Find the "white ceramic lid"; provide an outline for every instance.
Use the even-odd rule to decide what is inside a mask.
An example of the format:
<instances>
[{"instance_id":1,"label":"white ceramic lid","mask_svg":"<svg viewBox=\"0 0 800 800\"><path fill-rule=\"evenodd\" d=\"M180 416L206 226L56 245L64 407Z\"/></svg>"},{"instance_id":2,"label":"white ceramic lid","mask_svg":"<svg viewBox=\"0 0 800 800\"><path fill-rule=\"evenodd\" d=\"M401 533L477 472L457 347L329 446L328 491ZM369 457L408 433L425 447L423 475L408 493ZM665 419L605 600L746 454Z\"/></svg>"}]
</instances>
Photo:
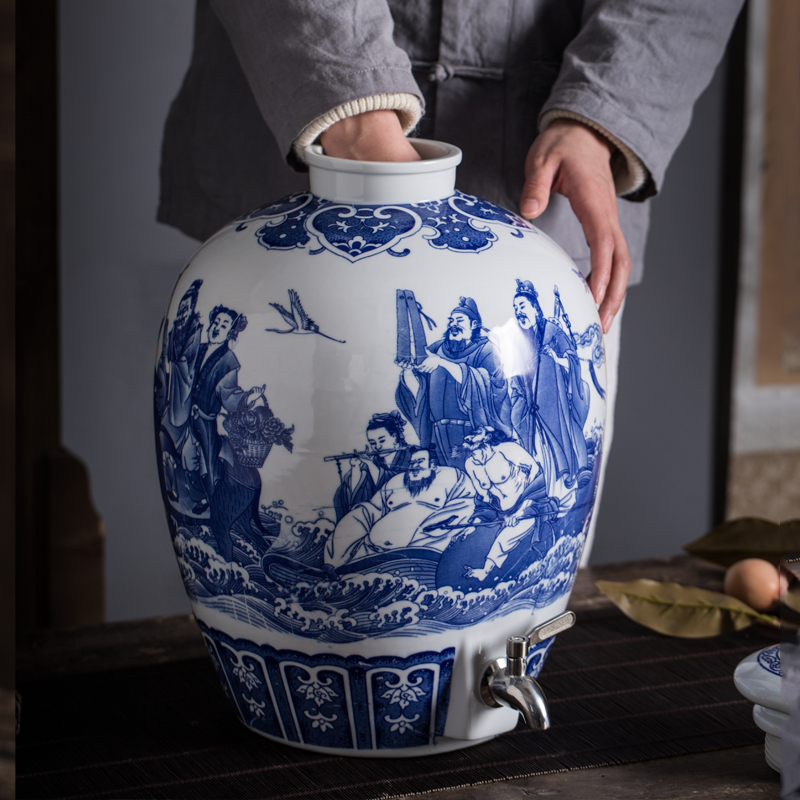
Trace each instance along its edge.
<instances>
[{"instance_id":1,"label":"white ceramic lid","mask_svg":"<svg viewBox=\"0 0 800 800\"><path fill-rule=\"evenodd\" d=\"M753 708L753 717L756 724L763 731L777 737L781 736L783 725L789 721L789 715L761 705L755 704Z\"/></svg>"},{"instance_id":2,"label":"white ceramic lid","mask_svg":"<svg viewBox=\"0 0 800 800\"><path fill-rule=\"evenodd\" d=\"M781 772L781 739L768 733L765 738L765 758L769 766L778 772Z\"/></svg>"},{"instance_id":3,"label":"white ceramic lid","mask_svg":"<svg viewBox=\"0 0 800 800\"><path fill-rule=\"evenodd\" d=\"M780 645L776 645L762 649L748 656L739 663L734 672L734 682L739 692L754 703L785 714L789 714L789 704L781 695Z\"/></svg>"}]
</instances>

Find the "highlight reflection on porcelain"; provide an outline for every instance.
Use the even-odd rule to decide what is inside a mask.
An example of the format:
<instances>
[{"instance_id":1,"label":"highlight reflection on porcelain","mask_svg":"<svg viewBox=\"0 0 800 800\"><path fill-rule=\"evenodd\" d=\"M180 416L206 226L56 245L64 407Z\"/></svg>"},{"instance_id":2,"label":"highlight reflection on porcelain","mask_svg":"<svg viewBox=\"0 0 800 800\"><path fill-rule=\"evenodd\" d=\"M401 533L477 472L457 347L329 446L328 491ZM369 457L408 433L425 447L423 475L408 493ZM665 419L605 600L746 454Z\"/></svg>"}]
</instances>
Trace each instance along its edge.
<instances>
[{"instance_id":1,"label":"highlight reflection on porcelain","mask_svg":"<svg viewBox=\"0 0 800 800\"><path fill-rule=\"evenodd\" d=\"M506 635L522 634L564 610L580 557L597 485L604 416L604 356L599 322L587 284L564 252L524 220L489 203L452 189L440 199L392 204L390 179L388 201L379 205L329 200L303 191L259 209L226 226L199 250L177 282L159 337L154 406L162 495L184 583L219 675L241 720L260 733L302 746L363 755L412 754L464 746L514 727L516 712L483 707L476 692L482 666L502 654ZM529 673L538 675L551 639L528 653Z\"/></svg>"}]
</instances>

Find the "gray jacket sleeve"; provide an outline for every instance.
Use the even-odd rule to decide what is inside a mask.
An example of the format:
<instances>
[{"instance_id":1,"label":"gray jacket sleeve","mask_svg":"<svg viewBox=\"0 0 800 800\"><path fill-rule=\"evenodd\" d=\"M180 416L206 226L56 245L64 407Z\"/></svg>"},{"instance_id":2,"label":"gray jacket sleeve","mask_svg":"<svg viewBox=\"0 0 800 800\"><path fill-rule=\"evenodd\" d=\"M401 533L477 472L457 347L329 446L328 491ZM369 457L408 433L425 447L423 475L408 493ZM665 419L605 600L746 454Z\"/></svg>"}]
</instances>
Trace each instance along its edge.
<instances>
[{"instance_id":1,"label":"gray jacket sleeve","mask_svg":"<svg viewBox=\"0 0 800 800\"><path fill-rule=\"evenodd\" d=\"M311 2L304 0L212 0L211 5L226 30L264 118L283 153L292 160L292 144L307 126L333 109L361 98L383 94L404 93L416 95L422 104L422 95L412 75L409 57L392 41L393 21L386 3L381 0L318 0Z\"/></svg>"},{"instance_id":2,"label":"gray jacket sleeve","mask_svg":"<svg viewBox=\"0 0 800 800\"><path fill-rule=\"evenodd\" d=\"M609 132L637 155L649 171L649 179L630 199L643 200L656 194L662 184L666 167L690 125L693 104L709 83L722 54L744 0L609 0L598 7L566 50L559 75L539 119L556 109L569 111L587 118Z\"/></svg>"}]
</instances>

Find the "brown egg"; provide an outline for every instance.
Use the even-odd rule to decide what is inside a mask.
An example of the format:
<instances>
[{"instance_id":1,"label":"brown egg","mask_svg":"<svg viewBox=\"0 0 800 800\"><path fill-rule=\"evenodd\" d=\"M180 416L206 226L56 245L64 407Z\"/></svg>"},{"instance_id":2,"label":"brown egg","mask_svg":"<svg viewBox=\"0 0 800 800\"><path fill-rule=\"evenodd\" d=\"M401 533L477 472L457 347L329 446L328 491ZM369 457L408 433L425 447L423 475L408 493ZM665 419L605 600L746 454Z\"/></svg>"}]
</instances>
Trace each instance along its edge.
<instances>
[{"instance_id":1,"label":"brown egg","mask_svg":"<svg viewBox=\"0 0 800 800\"><path fill-rule=\"evenodd\" d=\"M755 558L749 558L735 563L729 567L725 575L724 584L725 593L745 602L757 611L769 611L779 599L780 582L778 569L767 561Z\"/></svg>"}]
</instances>

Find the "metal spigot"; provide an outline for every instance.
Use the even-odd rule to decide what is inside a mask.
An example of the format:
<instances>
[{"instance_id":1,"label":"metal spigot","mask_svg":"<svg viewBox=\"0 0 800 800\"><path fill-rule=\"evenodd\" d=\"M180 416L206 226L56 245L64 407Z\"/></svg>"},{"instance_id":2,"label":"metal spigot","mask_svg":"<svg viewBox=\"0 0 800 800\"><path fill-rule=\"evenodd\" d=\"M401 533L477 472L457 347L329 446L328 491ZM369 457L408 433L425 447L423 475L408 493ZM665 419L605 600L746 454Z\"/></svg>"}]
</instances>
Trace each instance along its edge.
<instances>
[{"instance_id":1,"label":"metal spigot","mask_svg":"<svg viewBox=\"0 0 800 800\"><path fill-rule=\"evenodd\" d=\"M574 612L567 612L539 626L526 636L509 636L506 642L506 658L500 658L494 661L486 668L481 681L480 692L483 702L492 707L500 707L505 706L516 710L521 714L529 728L533 730L544 730L550 727L549 713L545 696L538 682L531 676L527 674L527 656L529 647L571 627L575 621Z\"/></svg>"}]
</instances>

